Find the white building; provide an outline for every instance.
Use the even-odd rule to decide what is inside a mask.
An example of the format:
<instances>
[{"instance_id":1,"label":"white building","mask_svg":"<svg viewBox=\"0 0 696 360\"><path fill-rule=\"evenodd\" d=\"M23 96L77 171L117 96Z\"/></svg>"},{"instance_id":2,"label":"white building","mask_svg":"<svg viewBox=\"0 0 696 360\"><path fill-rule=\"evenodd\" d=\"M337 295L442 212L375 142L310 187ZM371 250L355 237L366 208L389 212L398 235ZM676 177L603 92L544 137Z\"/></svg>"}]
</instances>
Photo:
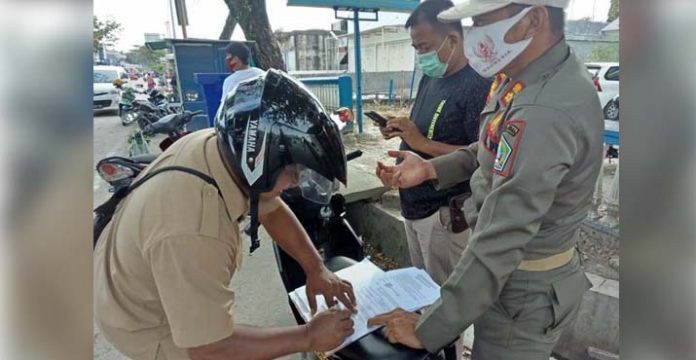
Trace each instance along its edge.
<instances>
[{"instance_id":1,"label":"white building","mask_svg":"<svg viewBox=\"0 0 696 360\"><path fill-rule=\"evenodd\" d=\"M145 33L144 36L145 43L151 42L155 42L159 41L163 39L163 34L155 33Z\"/></svg>"},{"instance_id":2,"label":"white building","mask_svg":"<svg viewBox=\"0 0 696 360\"><path fill-rule=\"evenodd\" d=\"M390 25L368 30L361 31L361 59L363 72L379 72L412 71L415 64L414 59L415 53L411 45L411 40L409 34L409 30L400 25ZM348 39L348 73L355 73L354 42L354 38L353 34L347 34L340 37Z\"/></svg>"}]
</instances>

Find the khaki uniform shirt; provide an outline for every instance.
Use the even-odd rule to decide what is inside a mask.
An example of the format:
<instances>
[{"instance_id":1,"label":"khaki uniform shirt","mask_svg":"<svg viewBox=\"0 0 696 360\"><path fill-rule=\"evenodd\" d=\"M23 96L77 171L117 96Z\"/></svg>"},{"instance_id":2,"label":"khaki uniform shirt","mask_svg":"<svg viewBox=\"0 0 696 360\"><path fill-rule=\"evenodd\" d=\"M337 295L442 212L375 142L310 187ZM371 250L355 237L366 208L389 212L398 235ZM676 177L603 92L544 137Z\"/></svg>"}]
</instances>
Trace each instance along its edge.
<instances>
[{"instance_id":1,"label":"khaki uniform shirt","mask_svg":"<svg viewBox=\"0 0 696 360\"><path fill-rule=\"evenodd\" d=\"M522 260L540 259L568 250L575 245L580 225L587 215L602 160L603 120L598 98L584 65L562 40L512 79L506 79L496 91L492 91L488 104L483 110L479 142L448 155L432 160L438 175L438 186L446 187L470 178L472 197L464 203L465 216L473 230L468 247L451 275L441 289L441 298L420 319L416 332L428 350L435 351L448 344L488 309L498 297L511 273L516 270Z\"/></svg>"},{"instance_id":2,"label":"khaki uniform shirt","mask_svg":"<svg viewBox=\"0 0 696 360\"><path fill-rule=\"evenodd\" d=\"M249 201L230 175L222 161L215 133L208 129L193 133L181 139L156 159L146 171L173 165L189 167L211 176L217 183L220 191L197 176L178 171L164 172L151 178L122 201L111 222L103 231L94 253L94 301L96 321L106 339L125 355L135 359L188 359L183 348L200 346L226 338L233 333L233 316L234 294L229 285L232 276L239 265L242 253L238 222L247 212ZM277 199L260 205L260 213L269 213L281 203Z\"/></svg>"}]
</instances>

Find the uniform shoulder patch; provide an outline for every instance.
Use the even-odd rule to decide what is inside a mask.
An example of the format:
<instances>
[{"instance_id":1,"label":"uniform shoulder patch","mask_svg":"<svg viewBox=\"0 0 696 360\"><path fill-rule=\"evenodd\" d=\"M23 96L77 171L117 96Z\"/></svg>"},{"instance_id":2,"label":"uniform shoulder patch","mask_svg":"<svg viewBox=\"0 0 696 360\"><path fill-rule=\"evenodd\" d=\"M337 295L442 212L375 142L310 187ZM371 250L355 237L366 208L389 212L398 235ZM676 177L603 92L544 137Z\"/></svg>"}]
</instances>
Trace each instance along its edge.
<instances>
[{"instance_id":1,"label":"uniform shoulder patch","mask_svg":"<svg viewBox=\"0 0 696 360\"><path fill-rule=\"evenodd\" d=\"M507 177L511 175L518 149L524 130L526 123L524 120L514 120L506 122L505 126L505 130L501 136L500 139L493 168L493 173L500 176Z\"/></svg>"}]
</instances>

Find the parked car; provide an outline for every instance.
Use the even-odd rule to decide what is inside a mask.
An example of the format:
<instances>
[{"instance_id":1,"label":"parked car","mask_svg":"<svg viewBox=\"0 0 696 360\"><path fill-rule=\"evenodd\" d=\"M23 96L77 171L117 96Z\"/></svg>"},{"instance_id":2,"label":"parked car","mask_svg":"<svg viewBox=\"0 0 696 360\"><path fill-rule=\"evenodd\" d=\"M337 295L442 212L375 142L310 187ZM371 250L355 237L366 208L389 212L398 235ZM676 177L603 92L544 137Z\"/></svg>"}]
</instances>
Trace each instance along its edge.
<instances>
[{"instance_id":1,"label":"parked car","mask_svg":"<svg viewBox=\"0 0 696 360\"><path fill-rule=\"evenodd\" d=\"M597 63L586 63L587 68L597 90L602 109L605 109L608 103L619 94L619 76L620 66L618 62L599 62Z\"/></svg>"},{"instance_id":2,"label":"parked car","mask_svg":"<svg viewBox=\"0 0 696 360\"><path fill-rule=\"evenodd\" d=\"M120 92L112 83L114 80L119 79L126 81L128 80L128 76L124 68L117 66L98 66L94 66L93 79L93 110L119 112Z\"/></svg>"},{"instance_id":3,"label":"parked car","mask_svg":"<svg viewBox=\"0 0 696 360\"><path fill-rule=\"evenodd\" d=\"M619 119L619 95L617 95L607 103L603 109L605 119L618 121Z\"/></svg>"}]
</instances>

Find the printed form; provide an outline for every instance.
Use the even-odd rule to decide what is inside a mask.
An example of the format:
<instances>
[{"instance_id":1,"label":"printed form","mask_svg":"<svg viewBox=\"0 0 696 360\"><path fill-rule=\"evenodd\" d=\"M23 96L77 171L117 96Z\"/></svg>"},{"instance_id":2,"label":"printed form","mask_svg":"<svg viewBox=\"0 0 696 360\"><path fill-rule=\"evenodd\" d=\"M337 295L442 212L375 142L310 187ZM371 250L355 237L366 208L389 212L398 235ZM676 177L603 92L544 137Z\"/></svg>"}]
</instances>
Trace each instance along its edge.
<instances>
[{"instance_id":1,"label":"printed form","mask_svg":"<svg viewBox=\"0 0 696 360\"><path fill-rule=\"evenodd\" d=\"M400 308L409 311L415 311L432 304L440 297L440 288L424 270L412 267L385 272L372 263L368 258L361 262L337 272L336 275L351 282L356 298L358 312L352 316L355 330L354 334L347 338L342 345L327 354L332 354L377 329L379 327L367 327L367 321L373 317ZM310 321L311 316L306 294L306 287L302 286L288 294L305 321ZM317 296L318 313L328 308L322 296Z\"/></svg>"}]
</instances>

